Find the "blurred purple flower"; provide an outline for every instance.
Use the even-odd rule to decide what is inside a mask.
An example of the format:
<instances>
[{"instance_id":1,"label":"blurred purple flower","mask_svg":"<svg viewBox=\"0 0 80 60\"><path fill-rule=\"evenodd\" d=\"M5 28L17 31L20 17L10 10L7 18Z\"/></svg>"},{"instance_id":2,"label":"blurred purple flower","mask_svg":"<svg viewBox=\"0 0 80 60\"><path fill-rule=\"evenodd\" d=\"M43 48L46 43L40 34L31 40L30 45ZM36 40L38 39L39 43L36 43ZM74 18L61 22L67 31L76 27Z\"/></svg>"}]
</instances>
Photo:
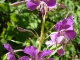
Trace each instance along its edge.
<instances>
[{"instance_id":1,"label":"blurred purple flower","mask_svg":"<svg viewBox=\"0 0 80 60\"><path fill-rule=\"evenodd\" d=\"M58 32L53 32L50 36L51 40L46 42L46 45L51 46L55 45L58 46L56 45L61 43L62 45L62 47L61 48L57 50L57 54L61 56L65 54L64 45L63 44L64 36L60 36Z\"/></svg>"},{"instance_id":2,"label":"blurred purple flower","mask_svg":"<svg viewBox=\"0 0 80 60\"><path fill-rule=\"evenodd\" d=\"M59 44L63 41L64 37L65 36L59 36L61 35L57 32L53 32L53 34L52 32L50 36L51 40L46 42L46 45L50 46L54 45Z\"/></svg>"},{"instance_id":3,"label":"blurred purple flower","mask_svg":"<svg viewBox=\"0 0 80 60\"><path fill-rule=\"evenodd\" d=\"M30 9L30 10L35 10L40 5L40 9L42 5L44 5L44 4L42 4L42 3L45 3L49 8L55 8L56 7L56 0L29 0L26 4L27 7L28 7L28 9ZM40 5L41 3L42 5Z\"/></svg>"},{"instance_id":4,"label":"blurred purple flower","mask_svg":"<svg viewBox=\"0 0 80 60\"><path fill-rule=\"evenodd\" d=\"M61 37L61 35L65 37L68 41L76 37L76 31L75 33L73 25L74 23L74 19L73 21L74 16L71 16L67 18L62 20L55 25L55 28L59 31L60 35Z\"/></svg>"},{"instance_id":5,"label":"blurred purple flower","mask_svg":"<svg viewBox=\"0 0 80 60\"><path fill-rule=\"evenodd\" d=\"M24 52L25 53L30 55L31 56L32 56L31 60L46 60L44 57L49 55L54 51L50 50L47 50L39 52L38 53L38 49L36 47L32 46L27 46L29 47L25 47ZM25 57L22 57L18 60L23 60L24 59L25 60ZM50 59L46 59L49 60L55 60L51 58ZM27 60L29 60L27 56L26 59Z\"/></svg>"},{"instance_id":6,"label":"blurred purple flower","mask_svg":"<svg viewBox=\"0 0 80 60\"><path fill-rule=\"evenodd\" d=\"M71 16L67 18L62 20L55 25L55 28L59 31L57 32L50 33L52 34L50 36L51 40L46 42L46 45L50 46L60 44L62 44L62 48L57 50L57 53L61 56L65 54L64 47L63 43L64 45L65 41L67 43L72 39L76 37L76 32L74 31L74 27L73 26L74 22L73 18L75 17Z\"/></svg>"},{"instance_id":7,"label":"blurred purple flower","mask_svg":"<svg viewBox=\"0 0 80 60\"><path fill-rule=\"evenodd\" d=\"M73 25L74 21L73 20L73 16L70 16L70 17L62 20L55 25L55 28L59 31L57 32L50 33L52 34L50 36L51 40L46 42L47 45L53 45L57 44L62 43L65 38L67 39L67 43L68 42L72 39L76 37L76 32L74 30Z\"/></svg>"},{"instance_id":8,"label":"blurred purple flower","mask_svg":"<svg viewBox=\"0 0 80 60\"><path fill-rule=\"evenodd\" d=\"M76 34L74 30L65 30L67 31L62 31L50 33L52 34L50 36L51 40L46 42L46 45L50 46L54 45L67 43L72 39L76 37Z\"/></svg>"},{"instance_id":9,"label":"blurred purple flower","mask_svg":"<svg viewBox=\"0 0 80 60\"><path fill-rule=\"evenodd\" d=\"M8 60L16 60L15 56L14 53L15 55L13 48L9 45L11 44L5 43L7 44L4 44L5 49L9 51L8 56Z\"/></svg>"},{"instance_id":10,"label":"blurred purple flower","mask_svg":"<svg viewBox=\"0 0 80 60\"><path fill-rule=\"evenodd\" d=\"M65 29L74 30L73 29L74 19L73 21L74 16L71 16L67 18L62 20L55 25L55 28L59 31ZM69 29L69 28L70 28L71 29Z\"/></svg>"},{"instance_id":11,"label":"blurred purple flower","mask_svg":"<svg viewBox=\"0 0 80 60\"><path fill-rule=\"evenodd\" d=\"M57 32L50 33L52 34L50 36L51 40L46 42L47 45L52 45L59 44L65 41L63 41L66 37L67 41L65 42L68 42L72 39L76 37L76 34L73 27L74 19L73 21L73 16L71 16L67 18L62 20L55 25L55 28L59 31Z\"/></svg>"},{"instance_id":12,"label":"blurred purple flower","mask_svg":"<svg viewBox=\"0 0 80 60\"><path fill-rule=\"evenodd\" d=\"M64 45L62 43L62 48L61 48L57 50L57 54L61 56L65 55Z\"/></svg>"},{"instance_id":13,"label":"blurred purple flower","mask_svg":"<svg viewBox=\"0 0 80 60\"><path fill-rule=\"evenodd\" d=\"M62 41L63 43L64 37L65 36L60 36L58 32L53 32L50 36L51 40L46 42L46 45L51 46L55 45L58 46L56 45L61 43L62 44L62 48L57 50L57 54L61 56L65 54L65 52L64 47Z\"/></svg>"}]
</instances>

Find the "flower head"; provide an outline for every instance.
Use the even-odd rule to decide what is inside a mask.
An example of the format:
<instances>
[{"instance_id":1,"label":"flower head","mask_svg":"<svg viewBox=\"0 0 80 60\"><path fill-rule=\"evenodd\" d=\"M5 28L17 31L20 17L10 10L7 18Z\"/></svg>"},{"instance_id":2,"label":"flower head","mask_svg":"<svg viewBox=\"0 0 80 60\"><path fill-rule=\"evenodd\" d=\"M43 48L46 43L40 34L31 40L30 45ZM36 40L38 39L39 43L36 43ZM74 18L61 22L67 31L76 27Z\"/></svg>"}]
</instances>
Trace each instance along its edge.
<instances>
[{"instance_id":1,"label":"flower head","mask_svg":"<svg viewBox=\"0 0 80 60\"><path fill-rule=\"evenodd\" d=\"M56 0L29 0L26 4L26 6L29 8L27 9L34 10L39 6L43 7L41 6L44 5L43 2L50 8L55 8L56 4ZM41 5L41 4L42 4L43 5Z\"/></svg>"},{"instance_id":2,"label":"flower head","mask_svg":"<svg viewBox=\"0 0 80 60\"><path fill-rule=\"evenodd\" d=\"M57 53L61 56L65 54L64 47L64 43L66 42L67 43L71 40L76 37L76 32L74 30L73 23L74 25L73 16L71 16L67 18L62 20L55 25L55 28L59 31L57 32L50 33L52 34L50 36L51 40L46 42L47 45L50 46L60 44L62 44L62 48L57 50Z\"/></svg>"},{"instance_id":3,"label":"flower head","mask_svg":"<svg viewBox=\"0 0 80 60\"><path fill-rule=\"evenodd\" d=\"M74 16L71 16L67 18L62 20L55 25L55 27L58 31L60 34L60 35L64 36L67 40L70 40L76 37L76 31L75 33L73 25L74 23L74 19L73 21Z\"/></svg>"},{"instance_id":4,"label":"flower head","mask_svg":"<svg viewBox=\"0 0 80 60\"><path fill-rule=\"evenodd\" d=\"M9 51L8 56L8 60L16 60L15 56L13 55L15 54L13 48L9 45L11 44L6 44L8 43L4 44L5 49Z\"/></svg>"},{"instance_id":5,"label":"flower head","mask_svg":"<svg viewBox=\"0 0 80 60\"><path fill-rule=\"evenodd\" d=\"M58 22L55 26L55 28L59 31L65 29L69 30L73 30L74 19L73 21L74 16L71 16Z\"/></svg>"},{"instance_id":6,"label":"flower head","mask_svg":"<svg viewBox=\"0 0 80 60\"><path fill-rule=\"evenodd\" d=\"M39 52L38 53L38 49L36 47L32 46L27 46L29 47L25 47L24 52L25 53L30 55L31 56L32 56L31 60L44 60L42 59L46 60L45 59L44 57L49 55L54 51L50 50L46 50ZM21 59L25 58L24 57L19 58ZM26 57L27 60L28 60L28 57ZM48 60L52 59L53 60L52 58L48 59Z\"/></svg>"},{"instance_id":7,"label":"flower head","mask_svg":"<svg viewBox=\"0 0 80 60\"><path fill-rule=\"evenodd\" d=\"M59 32L54 32L50 34L50 36L51 40L46 42L46 45L50 46L54 45L59 44L63 41L64 37L65 36L60 36Z\"/></svg>"},{"instance_id":8,"label":"flower head","mask_svg":"<svg viewBox=\"0 0 80 60\"><path fill-rule=\"evenodd\" d=\"M62 20L55 25L55 28L59 31L57 32L50 33L52 34L50 36L51 40L46 42L47 45L52 45L59 44L65 42L63 41L65 38L66 42L68 42L74 38L76 37L76 32L74 31L73 22L74 24L73 17L74 16L71 16L67 18Z\"/></svg>"}]
</instances>

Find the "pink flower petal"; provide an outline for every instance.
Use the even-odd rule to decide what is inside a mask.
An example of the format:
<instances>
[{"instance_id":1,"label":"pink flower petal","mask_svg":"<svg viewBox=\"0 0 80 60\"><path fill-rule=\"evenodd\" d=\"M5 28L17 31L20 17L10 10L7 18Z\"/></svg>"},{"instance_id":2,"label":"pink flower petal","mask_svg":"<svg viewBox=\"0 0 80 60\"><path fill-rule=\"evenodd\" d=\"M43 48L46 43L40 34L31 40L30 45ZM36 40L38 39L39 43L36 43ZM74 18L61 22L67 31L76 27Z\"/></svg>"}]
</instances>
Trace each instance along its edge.
<instances>
[{"instance_id":1,"label":"pink flower petal","mask_svg":"<svg viewBox=\"0 0 80 60\"><path fill-rule=\"evenodd\" d=\"M26 4L27 8L31 10L35 10L36 9L40 2L39 1L29 0Z\"/></svg>"}]
</instances>

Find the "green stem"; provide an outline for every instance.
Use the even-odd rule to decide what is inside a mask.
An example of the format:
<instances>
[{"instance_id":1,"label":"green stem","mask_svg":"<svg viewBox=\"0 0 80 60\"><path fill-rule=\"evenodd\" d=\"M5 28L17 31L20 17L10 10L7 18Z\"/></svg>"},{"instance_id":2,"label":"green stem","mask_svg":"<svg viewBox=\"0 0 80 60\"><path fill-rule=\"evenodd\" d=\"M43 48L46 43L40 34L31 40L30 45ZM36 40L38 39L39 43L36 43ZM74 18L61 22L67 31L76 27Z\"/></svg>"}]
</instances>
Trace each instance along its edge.
<instances>
[{"instance_id":1,"label":"green stem","mask_svg":"<svg viewBox=\"0 0 80 60\"><path fill-rule=\"evenodd\" d=\"M44 30L45 20L45 16L44 14L43 19L41 30L41 33L39 43L39 52L41 50L41 46L43 41L44 41L44 37L43 39L44 35Z\"/></svg>"}]
</instances>

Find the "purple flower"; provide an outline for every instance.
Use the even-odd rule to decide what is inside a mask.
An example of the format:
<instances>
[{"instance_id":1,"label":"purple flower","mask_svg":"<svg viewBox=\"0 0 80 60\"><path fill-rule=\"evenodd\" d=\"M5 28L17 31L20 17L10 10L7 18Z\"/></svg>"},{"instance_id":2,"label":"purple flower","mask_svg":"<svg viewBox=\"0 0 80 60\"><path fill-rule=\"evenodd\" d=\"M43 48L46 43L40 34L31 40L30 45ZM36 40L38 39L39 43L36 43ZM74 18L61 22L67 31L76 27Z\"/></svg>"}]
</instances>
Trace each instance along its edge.
<instances>
[{"instance_id":1,"label":"purple flower","mask_svg":"<svg viewBox=\"0 0 80 60\"><path fill-rule=\"evenodd\" d=\"M56 45L57 47L57 44L62 44L62 48L58 49L57 52L58 55L62 56L66 53L65 52L63 44L64 36L60 36L58 32L55 32L50 35L51 40L46 42L46 45L51 46Z\"/></svg>"},{"instance_id":2,"label":"purple flower","mask_svg":"<svg viewBox=\"0 0 80 60\"><path fill-rule=\"evenodd\" d=\"M50 36L51 40L46 42L46 45L50 46L54 45L59 44L63 41L64 37L65 36L59 36L61 35L57 32L53 32Z\"/></svg>"},{"instance_id":3,"label":"purple flower","mask_svg":"<svg viewBox=\"0 0 80 60\"><path fill-rule=\"evenodd\" d=\"M4 44L5 49L9 51L8 56L8 60L16 60L15 56L13 55L15 54L14 51L10 45L6 43L7 44Z\"/></svg>"},{"instance_id":4,"label":"purple flower","mask_svg":"<svg viewBox=\"0 0 80 60\"><path fill-rule=\"evenodd\" d=\"M24 52L25 53L31 56L32 56L31 60L46 60L44 57L49 55L54 51L50 50L46 50L39 52L38 53L38 49L36 47L32 46L27 46L29 47L25 47ZM25 60L25 59L26 58L22 57L18 60L22 59L20 60L24 59ZM51 57L50 59L46 59L49 60L53 60ZM26 59L27 60L29 60L27 56Z\"/></svg>"},{"instance_id":5,"label":"purple flower","mask_svg":"<svg viewBox=\"0 0 80 60\"><path fill-rule=\"evenodd\" d=\"M73 21L74 16L71 16L67 18L62 20L55 25L55 28L59 31L65 29L69 29L70 27L70 30L73 30L74 19Z\"/></svg>"},{"instance_id":6,"label":"purple flower","mask_svg":"<svg viewBox=\"0 0 80 60\"><path fill-rule=\"evenodd\" d=\"M58 49L57 52L58 55L63 56L65 54L64 45L62 43L62 48Z\"/></svg>"},{"instance_id":7,"label":"purple flower","mask_svg":"<svg viewBox=\"0 0 80 60\"><path fill-rule=\"evenodd\" d=\"M60 44L62 44L62 48L57 50L57 53L61 56L65 54L64 48L63 44L66 42L67 43L71 40L76 37L76 32L74 30L73 23L74 25L73 16L71 16L67 18L62 20L55 25L55 28L59 31L57 32L50 33L52 34L50 36L51 40L46 42L46 45L50 46Z\"/></svg>"},{"instance_id":8,"label":"purple flower","mask_svg":"<svg viewBox=\"0 0 80 60\"><path fill-rule=\"evenodd\" d=\"M71 16L67 18L62 20L55 25L55 27L58 31L59 32L55 32L51 33L50 37L51 39L52 40L45 43L47 44L52 44L52 45L57 43L58 44L62 42L65 37L67 40L70 40L76 37L76 34L74 30L73 25L74 21L73 20L73 16ZM51 42L52 42L53 43L51 43Z\"/></svg>"},{"instance_id":9,"label":"purple flower","mask_svg":"<svg viewBox=\"0 0 80 60\"><path fill-rule=\"evenodd\" d=\"M61 48L57 50L57 54L61 56L65 54L64 45L63 44L64 36L60 36L58 32L53 32L50 36L51 40L46 42L46 45L51 46L59 44L62 44L62 48Z\"/></svg>"},{"instance_id":10,"label":"purple flower","mask_svg":"<svg viewBox=\"0 0 80 60\"><path fill-rule=\"evenodd\" d=\"M28 9L30 9L30 10L35 10L38 6L41 6L42 7L42 5L44 5L44 4L47 5L49 8L55 8L56 7L56 0L30 0L26 4L27 7L28 7ZM43 4L43 3L45 3ZM41 4L42 4L42 5Z\"/></svg>"},{"instance_id":11,"label":"purple flower","mask_svg":"<svg viewBox=\"0 0 80 60\"><path fill-rule=\"evenodd\" d=\"M65 41L68 42L72 39L76 37L76 32L74 30L73 25L74 21L73 20L73 16L71 16L67 18L62 20L55 25L55 28L59 31L57 32L50 33L52 34L50 36L51 40L46 42L47 45L53 45L57 44L64 43L64 39L68 39Z\"/></svg>"},{"instance_id":12,"label":"purple flower","mask_svg":"<svg viewBox=\"0 0 80 60\"><path fill-rule=\"evenodd\" d=\"M70 40L76 37L76 32L74 31L74 27L73 26L74 22L73 18L75 17L71 16L67 18L62 20L55 25L55 27L58 31L60 34L60 35L64 36L67 40Z\"/></svg>"},{"instance_id":13,"label":"purple flower","mask_svg":"<svg viewBox=\"0 0 80 60\"><path fill-rule=\"evenodd\" d=\"M58 32L53 32L50 36L51 40L46 42L46 45L51 46L56 45L61 43L62 44L62 48L57 50L57 54L61 56L65 54L64 45L63 44L64 36L60 36Z\"/></svg>"}]
</instances>

